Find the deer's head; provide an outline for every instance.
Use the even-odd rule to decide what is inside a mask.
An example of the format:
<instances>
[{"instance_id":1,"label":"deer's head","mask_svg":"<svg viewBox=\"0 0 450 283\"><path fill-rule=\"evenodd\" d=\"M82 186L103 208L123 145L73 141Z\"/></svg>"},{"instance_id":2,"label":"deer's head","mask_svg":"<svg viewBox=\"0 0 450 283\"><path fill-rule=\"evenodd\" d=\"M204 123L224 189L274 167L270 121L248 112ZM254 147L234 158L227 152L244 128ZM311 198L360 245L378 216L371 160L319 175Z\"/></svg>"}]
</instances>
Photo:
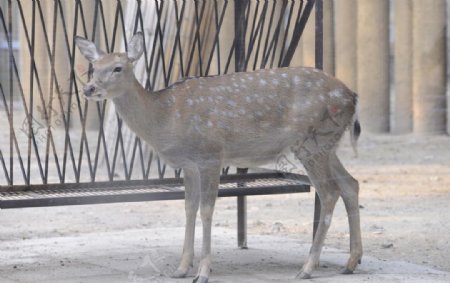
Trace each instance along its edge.
<instances>
[{"instance_id":1,"label":"deer's head","mask_svg":"<svg viewBox=\"0 0 450 283\"><path fill-rule=\"evenodd\" d=\"M93 72L90 81L83 87L84 95L87 99L98 100L109 99L121 96L125 94L130 85L135 80L133 72L133 63L139 59L144 50L143 34L139 32L132 37L128 45L128 52L124 53L111 53L107 54L102 51L92 42L84 38L77 36L75 40L77 46L83 55L93 65Z\"/></svg>"}]
</instances>

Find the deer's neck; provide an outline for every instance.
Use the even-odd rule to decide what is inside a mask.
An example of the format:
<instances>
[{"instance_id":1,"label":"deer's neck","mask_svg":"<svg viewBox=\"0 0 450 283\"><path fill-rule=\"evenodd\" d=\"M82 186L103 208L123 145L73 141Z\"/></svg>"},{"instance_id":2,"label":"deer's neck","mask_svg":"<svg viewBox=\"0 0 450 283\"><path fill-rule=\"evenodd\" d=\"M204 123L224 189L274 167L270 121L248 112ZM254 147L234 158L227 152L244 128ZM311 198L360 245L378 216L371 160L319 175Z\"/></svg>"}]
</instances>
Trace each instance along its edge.
<instances>
[{"instance_id":1,"label":"deer's neck","mask_svg":"<svg viewBox=\"0 0 450 283\"><path fill-rule=\"evenodd\" d=\"M158 138L160 131L164 124L164 120L166 115L161 107L159 100L161 93L155 93L147 92L140 84L137 80L134 80L128 90L124 95L113 99L114 104L119 115L124 120L128 127L140 137L147 141L154 147L158 147Z\"/></svg>"}]
</instances>

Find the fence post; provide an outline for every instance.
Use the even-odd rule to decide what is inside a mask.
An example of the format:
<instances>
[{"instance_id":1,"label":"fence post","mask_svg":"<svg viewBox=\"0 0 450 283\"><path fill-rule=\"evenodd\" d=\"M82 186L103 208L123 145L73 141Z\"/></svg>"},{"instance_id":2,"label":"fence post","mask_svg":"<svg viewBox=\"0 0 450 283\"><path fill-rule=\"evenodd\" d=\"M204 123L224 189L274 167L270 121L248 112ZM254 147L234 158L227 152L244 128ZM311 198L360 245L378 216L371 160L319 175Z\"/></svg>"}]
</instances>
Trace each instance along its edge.
<instances>
[{"instance_id":1,"label":"fence post","mask_svg":"<svg viewBox=\"0 0 450 283\"><path fill-rule=\"evenodd\" d=\"M322 0L323 2L322 18L323 40L323 51L322 55L323 59L323 70L331 75L335 75L335 63L334 56L335 58L334 27L334 0Z\"/></svg>"},{"instance_id":2,"label":"fence post","mask_svg":"<svg viewBox=\"0 0 450 283\"><path fill-rule=\"evenodd\" d=\"M240 1L235 1L235 8L234 12L235 16L235 71L238 72L245 71L245 34L246 30L245 19L245 12L248 7L248 0L244 0ZM247 196L237 196L237 210L238 242L238 247L242 249L247 249ZM238 174L246 174L248 170L247 168L238 168L237 171ZM244 186L242 183L237 186Z\"/></svg>"},{"instance_id":3,"label":"fence post","mask_svg":"<svg viewBox=\"0 0 450 283\"><path fill-rule=\"evenodd\" d=\"M324 45L323 38L323 4L322 0L316 0L315 7L315 63L315 67L319 69L323 69L323 43ZM318 195L316 191L315 196L314 212L313 223L313 241L319 224L320 218L321 203Z\"/></svg>"}]
</instances>

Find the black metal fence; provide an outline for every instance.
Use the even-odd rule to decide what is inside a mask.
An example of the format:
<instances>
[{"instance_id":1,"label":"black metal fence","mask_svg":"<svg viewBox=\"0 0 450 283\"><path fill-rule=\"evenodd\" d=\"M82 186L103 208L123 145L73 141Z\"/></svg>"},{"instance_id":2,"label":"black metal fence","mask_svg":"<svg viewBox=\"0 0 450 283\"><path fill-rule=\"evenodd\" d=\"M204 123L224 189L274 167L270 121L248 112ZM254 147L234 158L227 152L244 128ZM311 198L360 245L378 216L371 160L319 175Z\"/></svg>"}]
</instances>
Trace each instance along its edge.
<instances>
[{"instance_id":1,"label":"black metal fence","mask_svg":"<svg viewBox=\"0 0 450 283\"><path fill-rule=\"evenodd\" d=\"M155 90L167 86L185 76L201 76L289 65L314 4L321 1L286 0L230 1L225 0L181 1L103 1L99 0L85 1L78 0L64 1L29 1L9 0L0 2L0 186L29 185L56 183L62 184L101 181L142 180L167 177L166 167L140 139L129 133L109 102L86 102L79 91L89 76L88 64L77 51L74 42L74 36L79 35L95 41L107 52L124 52L127 48L127 41L136 31L143 31L146 45L145 55L136 66L136 74L147 90ZM180 170L170 173L180 177Z\"/></svg>"}]
</instances>

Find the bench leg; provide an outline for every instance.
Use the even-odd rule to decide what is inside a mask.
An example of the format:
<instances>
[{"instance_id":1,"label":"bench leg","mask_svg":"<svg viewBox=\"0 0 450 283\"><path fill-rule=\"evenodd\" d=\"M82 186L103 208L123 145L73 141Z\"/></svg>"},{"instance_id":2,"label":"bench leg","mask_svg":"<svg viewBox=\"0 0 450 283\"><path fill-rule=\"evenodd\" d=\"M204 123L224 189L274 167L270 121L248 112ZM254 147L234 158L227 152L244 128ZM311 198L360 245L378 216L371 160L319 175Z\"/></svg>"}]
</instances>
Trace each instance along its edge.
<instances>
[{"instance_id":1,"label":"bench leg","mask_svg":"<svg viewBox=\"0 0 450 283\"><path fill-rule=\"evenodd\" d=\"M313 228L313 241L315 237L315 236L320 220L320 216L321 204L320 199L317 193L315 193L315 198L314 211Z\"/></svg>"},{"instance_id":2,"label":"bench leg","mask_svg":"<svg viewBox=\"0 0 450 283\"><path fill-rule=\"evenodd\" d=\"M238 242L238 248L243 249L248 249L247 244L247 197L245 196L238 196L237 199L237 215L238 221L237 225L238 235L237 234Z\"/></svg>"}]
</instances>

